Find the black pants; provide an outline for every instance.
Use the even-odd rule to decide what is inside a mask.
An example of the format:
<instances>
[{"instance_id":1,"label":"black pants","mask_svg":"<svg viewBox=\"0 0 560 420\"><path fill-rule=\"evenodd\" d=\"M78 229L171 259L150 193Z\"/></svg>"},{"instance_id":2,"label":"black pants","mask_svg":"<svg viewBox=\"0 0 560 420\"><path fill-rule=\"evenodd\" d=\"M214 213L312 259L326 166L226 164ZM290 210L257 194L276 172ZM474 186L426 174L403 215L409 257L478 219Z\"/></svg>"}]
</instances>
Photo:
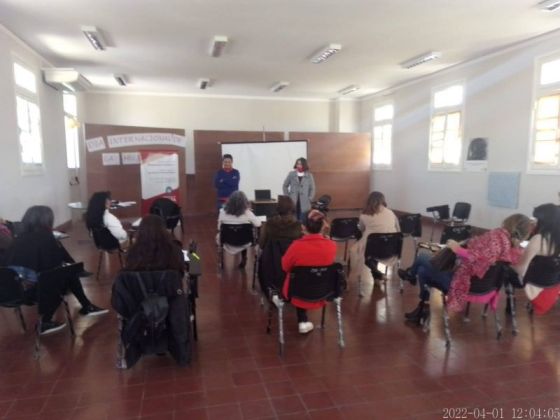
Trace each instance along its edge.
<instances>
[{"instance_id":1,"label":"black pants","mask_svg":"<svg viewBox=\"0 0 560 420\"><path fill-rule=\"evenodd\" d=\"M297 319L298 323L307 322L308 322L307 312L305 309L297 308L296 309Z\"/></svg>"},{"instance_id":2,"label":"black pants","mask_svg":"<svg viewBox=\"0 0 560 420\"><path fill-rule=\"evenodd\" d=\"M47 284L35 285L25 291L25 299L31 303L38 302L38 309L43 321L50 321L62 301L62 296L69 291L74 295L83 308L92 304L86 296L78 276L74 276L59 284Z\"/></svg>"}]
</instances>

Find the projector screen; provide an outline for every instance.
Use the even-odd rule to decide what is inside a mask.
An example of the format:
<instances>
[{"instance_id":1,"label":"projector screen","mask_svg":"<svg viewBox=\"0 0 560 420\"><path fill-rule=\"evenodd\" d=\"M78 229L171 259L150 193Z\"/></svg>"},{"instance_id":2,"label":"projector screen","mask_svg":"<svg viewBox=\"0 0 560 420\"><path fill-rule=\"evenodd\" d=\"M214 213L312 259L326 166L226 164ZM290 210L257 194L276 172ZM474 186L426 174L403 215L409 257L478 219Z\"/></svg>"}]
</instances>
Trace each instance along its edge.
<instances>
[{"instance_id":1,"label":"projector screen","mask_svg":"<svg viewBox=\"0 0 560 420\"><path fill-rule=\"evenodd\" d=\"M275 199L282 194L282 185L287 175L293 168L295 161L301 157L307 158L307 141L298 141L259 142L245 143L221 143L221 154L231 154L233 158L233 168L240 170L240 184L239 189L245 193L249 200L254 200L254 190L271 190L271 197Z\"/></svg>"}]
</instances>

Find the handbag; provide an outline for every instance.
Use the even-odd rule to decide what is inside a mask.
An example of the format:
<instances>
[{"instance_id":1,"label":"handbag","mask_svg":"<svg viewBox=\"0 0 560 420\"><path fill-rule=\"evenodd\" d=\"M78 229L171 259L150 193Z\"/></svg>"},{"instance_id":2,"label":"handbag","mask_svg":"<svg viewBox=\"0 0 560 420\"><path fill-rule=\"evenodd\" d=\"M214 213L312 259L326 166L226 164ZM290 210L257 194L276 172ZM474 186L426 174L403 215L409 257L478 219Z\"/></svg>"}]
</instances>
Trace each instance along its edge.
<instances>
[{"instance_id":1,"label":"handbag","mask_svg":"<svg viewBox=\"0 0 560 420\"><path fill-rule=\"evenodd\" d=\"M452 271L455 269L457 257L455 253L450 248L446 247L436 253L430 260L430 262L433 268L438 271Z\"/></svg>"}]
</instances>

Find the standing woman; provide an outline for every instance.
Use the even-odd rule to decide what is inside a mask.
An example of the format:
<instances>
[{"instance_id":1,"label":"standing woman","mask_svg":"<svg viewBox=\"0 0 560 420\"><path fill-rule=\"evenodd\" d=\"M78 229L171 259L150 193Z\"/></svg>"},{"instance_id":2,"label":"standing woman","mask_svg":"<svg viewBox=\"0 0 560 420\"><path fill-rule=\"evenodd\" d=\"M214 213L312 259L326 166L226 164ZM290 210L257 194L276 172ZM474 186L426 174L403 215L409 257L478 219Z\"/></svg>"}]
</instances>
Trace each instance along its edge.
<instances>
[{"instance_id":1,"label":"standing woman","mask_svg":"<svg viewBox=\"0 0 560 420\"><path fill-rule=\"evenodd\" d=\"M364 255L368 236L373 233L395 233L400 231L398 219L391 209L389 210L383 193L375 191L369 194L365 207L359 217L359 229L362 233L361 239L352 247L350 257L352 259L351 266L356 267L358 271L358 275L361 275L364 265ZM381 280L384 276L382 272L377 269L377 261L372 260L369 267L371 271L374 280Z\"/></svg>"},{"instance_id":2,"label":"standing woman","mask_svg":"<svg viewBox=\"0 0 560 420\"><path fill-rule=\"evenodd\" d=\"M105 191L103 192L95 192L90 199L86 214L86 225L89 231L90 230L106 227L112 235L118 240L121 246L125 246L128 240L128 235L119 219L109 212L111 204L111 195L109 191Z\"/></svg>"},{"instance_id":3,"label":"standing woman","mask_svg":"<svg viewBox=\"0 0 560 420\"><path fill-rule=\"evenodd\" d=\"M216 174L214 178L214 185L217 191L217 209L220 210L231 194L239 189L240 174L238 170L233 168L232 164L233 162L232 154L224 154L222 160L222 168Z\"/></svg>"},{"instance_id":4,"label":"standing woman","mask_svg":"<svg viewBox=\"0 0 560 420\"><path fill-rule=\"evenodd\" d=\"M283 194L290 197L296 207L296 213L298 220L302 221L302 214L310 210L312 200L315 194L315 185L313 176L309 171L309 167L306 159L301 157L296 160L294 167L294 170L289 172L283 184Z\"/></svg>"}]
</instances>

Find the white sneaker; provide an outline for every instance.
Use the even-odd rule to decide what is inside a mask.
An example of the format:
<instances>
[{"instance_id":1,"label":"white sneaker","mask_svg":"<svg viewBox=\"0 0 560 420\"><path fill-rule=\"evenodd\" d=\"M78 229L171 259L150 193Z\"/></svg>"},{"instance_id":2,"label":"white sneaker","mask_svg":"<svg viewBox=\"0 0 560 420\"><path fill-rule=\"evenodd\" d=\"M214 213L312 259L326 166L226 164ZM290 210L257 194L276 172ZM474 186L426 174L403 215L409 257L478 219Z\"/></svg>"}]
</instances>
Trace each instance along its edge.
<instances>
[{"instance_id":1,"label":"white sneaker","mask_svg":"<svg viewBox=\"0 0 560 420\"><path fill-rule=\"evenodd\" d=\"M300 322L298 325L298 329L300 334L304 334L308 333L314 329L314 327L313 323L309 322Z\"/></svg>"}]
</instances>

